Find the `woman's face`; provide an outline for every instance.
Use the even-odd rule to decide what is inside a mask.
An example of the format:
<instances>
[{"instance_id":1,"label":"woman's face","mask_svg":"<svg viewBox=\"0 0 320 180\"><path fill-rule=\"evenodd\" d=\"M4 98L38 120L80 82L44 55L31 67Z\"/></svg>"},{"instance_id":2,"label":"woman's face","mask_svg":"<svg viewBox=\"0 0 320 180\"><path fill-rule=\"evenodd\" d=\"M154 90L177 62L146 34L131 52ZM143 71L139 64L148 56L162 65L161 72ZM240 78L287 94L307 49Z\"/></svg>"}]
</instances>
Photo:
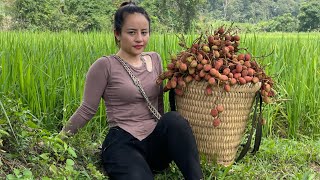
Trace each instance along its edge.
<instances>
[{"instance_id":1,"label":"woman's face","mask_svg":"<svg viewBox=\"0 0 320 180\"><path fill-rule=\"evenodd\" d=\"M119 33L115 32L115 35L119 42L120 49L126 53L130 56L134 56L139 55L143 52L148 42L149 38L149 23L145 16L139 13L134 13L132 14L128 14L125 18L123 25L121 29L121 33Z\"/></svg>"}]
</instances>

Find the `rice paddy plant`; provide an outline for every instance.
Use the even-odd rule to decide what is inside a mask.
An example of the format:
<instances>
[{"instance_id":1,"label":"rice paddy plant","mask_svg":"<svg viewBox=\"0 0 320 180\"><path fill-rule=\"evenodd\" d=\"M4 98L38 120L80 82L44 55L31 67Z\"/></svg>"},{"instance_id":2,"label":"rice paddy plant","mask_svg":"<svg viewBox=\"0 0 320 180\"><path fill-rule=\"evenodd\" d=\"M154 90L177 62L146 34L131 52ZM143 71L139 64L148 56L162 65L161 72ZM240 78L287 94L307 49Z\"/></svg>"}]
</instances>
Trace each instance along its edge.
<instances>
[{"instance_id":1,"label":"rice paddy plant","mask_svg":"<svg viewBox=\"0 0 320 180\"><path fill-rule=\"evenodd\" d=\"M19 95L37 117L41 117L41 124L47 127L55 128L63 122L65 122L81 101L83 90L85 74L92 62L102 55L115 52L115 47L111 36L107 34L99 34L101 35L91 34L82 35L67 32L59 34L51 33L34 33L12 32L4 32L1 36L1 62L3 70L1 76L1 91L11 91Z\"/></svg>"},{"instance_id":2,"label":"rice paddy plant","mask_svg":"<svg viewBox=\"0 0 320 180\"><path fill-rule=\"evenodd\" d=\"M62 123L66 122L81 102L86 72L90 66L95 60L103 55L114 54L117 50L112 33L93 32L84 34L67 32L58 33L40 32L0 32L0 92L13 92L22 99L37 118L39 124L49 129L60 130ZM249 52L256 56L258 62L264 66L267 74L271 75L276 82L277 98L274 103L264 106L264 115L267 121L264 131L269 134L278 133L294 137L300 134L313 136L320 134L319 107L320 98L319 91L319 72L320 33L294 33L290 34L278 33L267 34L260 33L258 34L242 34L241 47L247 47ZM182 48L178 46L179 38L174 34L154 34L151 38L146 51L157 51L163 59L163 66L165 69L170 53L178 53ZM106 125L104 107L102 103L94 119L100 121L94 125L101 132ZM191 43L197 35L186 35L187 42ZM165 109L168 110L168 95L165 96L166 105Z\"/></svg>"},{"instance_id":3,"label":"rice paddy plant","mask_svg":"<svg viewBox=\"0 0 320 180\"><path fill-rule=\"evenodd\" d=\"M319 50L320 38L319 33L298 33L294 34L276 33L270 34L261 34L247 35L245 45L248 49L252 49L255 56L267 55L269 56L258 58L259 62L264 65L267 73L273 76L276 81L278 95L275 103L266 106L265 113L269 121L266 130L270 133L274 130L274 126L279 126L279 122L281 123L279 131L283 132L291 137L295 137L300 133L310 136L319 136L320 131L319 114L320 112L318 106L319 106L320 98L318 91L320 86L319 75L319 66L320 58L318 54Z\"/></svg>"}]
</instances>

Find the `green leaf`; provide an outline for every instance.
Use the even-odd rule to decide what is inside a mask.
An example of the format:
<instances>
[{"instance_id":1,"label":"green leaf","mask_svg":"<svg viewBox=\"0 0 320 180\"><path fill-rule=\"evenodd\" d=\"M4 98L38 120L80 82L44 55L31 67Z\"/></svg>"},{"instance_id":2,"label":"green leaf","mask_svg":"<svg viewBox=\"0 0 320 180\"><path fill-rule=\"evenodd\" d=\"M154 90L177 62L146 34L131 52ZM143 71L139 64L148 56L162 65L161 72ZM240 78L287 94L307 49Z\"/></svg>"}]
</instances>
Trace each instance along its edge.
<instances>
[{"instance_id":1,"label":"green leaf","mask_svg":"<svg viewBox=\"0 0 320 180\"><path fill-rule=\"evenodd\" d=\"M12 180L16 179L16 176L15 176L11 174L7 175L6 178L8 180Z\"/></svg>"},{"instance_id":2,"label":"green leaf","mask_svg":"<svg viewBox=\"0 0 320 180\"><path fill-rule=\"evenodd\" d=\"M55 152L63 150L63 147L59 144L54 142L52 145L53 145L52 148Z\"/></svg>"},{"instance_id":3,"label":"green leaf","mask_svg":"<svg viewBox=\"0 0 320 180\"><path fill-rule=\"evenodd\" d=\"M66 166L65 169L67 171L72 172L74 170L72 166Z\"/></svg>"},{"instance_id":4,"label":"green leaf","mask_svg":"<svg viewBox=\"0 0 320 180\"><path fill-rule=\"evenodd\" d=\"M57 137L55 137L54 140L59 143L64 144L64 141Z\"/></svg>"},{"instance_id":5,"label":"green leaf","mask_svg":"<svg viewBox=\"0 0 320 180\"><path fill-rule=\"evenodd\" d=\"M73 148L71 147L70 147L67 149L69 154L74 157L77 158L77 156Z\"/></svg>"},{"instance_id":6,"label":"green leaf","mask_svg":"<svg viewBox=\"0 0 320 180\"><path fill-rule=\"evenodd\" d=\"M50 153L44 153L39 156L45 160L48 160L49 158L47 155Z\"/></svg>"},{"instance_id":7,"label":"green leaf","mask_svg":"<svg viewBox=\"0 0 320 180\"><path fill-rule=\"evenodd\" d=\"M0 119L0 126L2 124L6 124L7 120L3 119Z\"/></svg>"},{"instance_id":8,"label":"green leaf","mask_svg":"<svg viewBox=\"0 0 320 180\"><path fill-rule=\"evenodd\" d=\"M20 170L15 168L13 171L16 176L19 177L20 171Z\"/></svg>"},{"instance_id":9,"label":"green leaf","mask_svg":"<svg viewBox=\"0 0 320 180\"><path fill-rule=\"evenodd\" d=\"M3 134L9 136L10 135L7 131L0 129L0 134Z\"/></svg>"},{"instance_id":10,"label":"green leaf","mask_svg":"<svg viewBox=\"0 0 320 180\"><path fill-rule=\"evenodd\" d=\"M3 134L9 136L9 133L5 131L0 129L0 134Z\"/></svg>"},{"instance_id":11,"label":"green leaf","mask_svg":"<svg viewBox=\"0 0 320 180\"><path fill-rule=\"evenodd\" d=\"M64 150L67 150L68 146L65 142L63 145L64 145Z\"/></svg>"},{"instance_id":12,"label":"green leaf","mask_svg":"<svg viewBox=\"0 0 320 180\"><path fill-rule=\"evenodd\" d=\"M29 169L25 169L23 172L24 177L27 178L32 178L32 176L33 176L31 171Z\"/></svg>"},{"instance_id":13,"label":"green leaf","mask_svg":"<svg viewBox=\"0 0 320 180\"><path fill-rule=\"evenodd\" d=\"M67 159L66 161L66 165L69 166L73 166L74 165L74 161L70 159Z\"/></svg>"},{"instance_id":14,"label":"green leaf","mask_svg":"<svg viewBox=\"0 0 320 180\"><path fill-rule=\"evenodd\" d=\"M39 127L39 126L35 124L35 123L30 120L29 119L26 123L27 126L33 129L38 129Z\"/></svg>"},{"instance_id":15,"label":"green leaf","mask_svg":"<svg viewBox=\"0 0 320 180\"><path fill-rule=\"evenodd\" d=\"M57 174L57 172L58 170L56 166L52 164L51 166L50 164L49 170L55 174Z\"/></svg>"}]
</instances>

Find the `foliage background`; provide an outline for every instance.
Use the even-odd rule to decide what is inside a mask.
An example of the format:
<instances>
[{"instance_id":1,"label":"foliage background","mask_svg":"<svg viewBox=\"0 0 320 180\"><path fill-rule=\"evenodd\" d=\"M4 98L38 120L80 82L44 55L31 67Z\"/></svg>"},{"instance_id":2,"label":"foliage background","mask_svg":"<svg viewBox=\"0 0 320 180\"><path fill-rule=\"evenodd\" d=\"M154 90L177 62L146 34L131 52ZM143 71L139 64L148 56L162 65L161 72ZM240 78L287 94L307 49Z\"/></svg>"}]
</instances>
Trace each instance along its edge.
<instances>
[{"instance_id":1,"label":"foliage background","mask_svg":"<svg viewBox=\"0 0 320 180\"><path fill-rule=\"evenodd\" d=\"M95 117L76 135L66 140L61 139L58 133L62 126L76 109L81 101L85 74L91 63L103 53L109 54L117 51L112 33L112 15L122 1L119 0L0 0L0 142L0 179L105 179L99 160L99 148L105 136L107 127L104 107L102 103ZM162 0L137 0L136 3L146 8L151 17L153 34L147 50L156 50L164 60L168 60L169 52L179 52L177 33L186 33L191 40L201 31L224 24L228 26L232 23L239 28L243 45L255 55L264 55L274 51L271 55L259 60L276 81L276 85L278 102L264 107L264 115L268 119L263 131L268 135L263 138L261 149L256 156L246 156L243 161L227 168L201 162L206 179L320 179L320 160L319 87L319 58L320 38L319 34L320 2L315 0ZM155 177L157 179L182 179L181 174L173 163L167 171Z\"/></svg>"},{"instance_id":2,"label":"foliage background","mask_svg":"<svg viewBox=\"0 0 320 180\"><path fill-rule=\"evenodd\" d=\"M135 0L137 4L145 8L151 17L152 21L152 30L159 32L193 32L221 22L233 22L244 28L243 30L272 32L277 31L285 31L289 32L300 31L319 31L320 7L320 2L316 0L216 0ZM112 31L112 24L113 14L122 1L118 0L39 0L35 1L31 0L3 0L0 3L0 20L2 29L18 30L49 31L59 31L68 30L84 32L93 31Z\"/></svg>"}]
</instances>

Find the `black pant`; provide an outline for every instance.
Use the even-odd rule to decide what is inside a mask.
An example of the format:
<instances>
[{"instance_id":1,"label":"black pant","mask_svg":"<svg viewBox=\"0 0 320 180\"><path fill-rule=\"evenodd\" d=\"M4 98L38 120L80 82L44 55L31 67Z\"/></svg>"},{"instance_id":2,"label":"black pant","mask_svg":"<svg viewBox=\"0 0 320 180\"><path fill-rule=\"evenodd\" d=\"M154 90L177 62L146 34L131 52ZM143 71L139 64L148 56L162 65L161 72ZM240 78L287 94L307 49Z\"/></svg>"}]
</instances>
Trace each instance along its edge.
<instances>
[{"instance_id":1,"label":"black pant","mask_svg":"<svg viewBox=\"0 0 320 180\"><path fill-rule=\"evenodd\" d=\"M194 136L193 136L191 128L188 123L179 113L173 111L165 114L159 121L155 129L148 137L141 141L140 141L119 127L110 128L109 132L102 146L102 161L104 168L111 179L128 180L145 180L154 179L154 173L161 171L168 167L170 162L173 160L181 171L186 180L198 180L203 177L199 160L199 156Z\"/></svg>"}]
</instances>

